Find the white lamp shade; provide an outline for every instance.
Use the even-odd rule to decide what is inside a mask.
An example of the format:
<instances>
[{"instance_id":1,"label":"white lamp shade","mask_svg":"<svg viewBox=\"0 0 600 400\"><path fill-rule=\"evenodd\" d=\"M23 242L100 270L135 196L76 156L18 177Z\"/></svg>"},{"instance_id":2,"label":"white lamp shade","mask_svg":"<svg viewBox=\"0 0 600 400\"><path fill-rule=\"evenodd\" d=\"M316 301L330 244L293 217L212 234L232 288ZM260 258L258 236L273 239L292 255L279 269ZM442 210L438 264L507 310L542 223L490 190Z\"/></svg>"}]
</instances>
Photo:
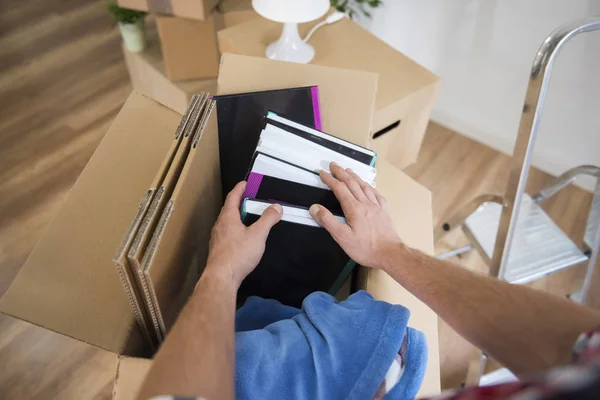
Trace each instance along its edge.
<instances>
[{"instance_id":1,"label":"white lamp shade","mask_svg":"<svg viewBox=\"0 0 600 400\"><path fill-rule=\"evenodd\" d=\"M302 23L312 21L322 16L328 11L330 4L330 0L252 0L253 9L260 15L267 19L282 23Z\"/></svg>"}]
</instances>

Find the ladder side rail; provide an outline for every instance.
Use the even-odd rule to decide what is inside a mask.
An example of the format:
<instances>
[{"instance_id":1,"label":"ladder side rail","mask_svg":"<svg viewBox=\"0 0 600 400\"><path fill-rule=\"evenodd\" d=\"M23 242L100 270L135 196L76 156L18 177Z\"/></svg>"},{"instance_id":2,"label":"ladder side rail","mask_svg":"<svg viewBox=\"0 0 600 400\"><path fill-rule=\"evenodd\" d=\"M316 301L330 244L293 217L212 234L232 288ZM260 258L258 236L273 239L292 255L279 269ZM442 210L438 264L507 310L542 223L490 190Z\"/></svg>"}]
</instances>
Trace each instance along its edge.
<instances>
[{"instance_id":1,"label":"ladder side rail","mask_svg":"<svg viewBox=\"0 0 600 400\"><path fill-rule=\"evenodd\" d=\"M516 142L511 163L509 178L504 198L504 205L501 216L490 270L490 276L502 278L508 261L508 257L516 228L516 223L522 198L527 180L535 141L538 133L541 116L550 79L552 67L559 51L566 42L573 37L581 33L600 29L600 17L587 17L564 25L552 32L543 42L535 57L531 70Z\"/></svg>"}]
</instances>

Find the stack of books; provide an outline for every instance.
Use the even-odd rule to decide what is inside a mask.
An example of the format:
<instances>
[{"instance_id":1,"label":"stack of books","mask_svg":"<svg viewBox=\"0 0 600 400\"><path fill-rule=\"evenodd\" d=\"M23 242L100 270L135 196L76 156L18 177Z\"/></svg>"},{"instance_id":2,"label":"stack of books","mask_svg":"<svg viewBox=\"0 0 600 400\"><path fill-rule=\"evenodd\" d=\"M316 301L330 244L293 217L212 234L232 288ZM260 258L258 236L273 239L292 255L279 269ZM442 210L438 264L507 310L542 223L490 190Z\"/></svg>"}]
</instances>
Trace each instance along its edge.
<instances>
[{"instance_id":1,"label":"stack of books","mask_svg":"<svg viewBox=\"0 0 600 400\"><path fill-rule=\"evenodd\" d=\"M255 222L272 203L280 203L283 208L282 220L270 231L265 252L258 266L243 282L238 293L238 302L242 303L248 297L253 295L277 300L287 305L300 307L304 298L313 291L323 291L335 294L357 265L345 253L326 230L319 226L311 217L308 210L312 204L319 204L328 208L341 223L345 223L343 211L336 197L320 178L320 170L329 171L329 165L332 161L345 168L350 168L366 182L374 187L376 153L372 150L362 147L321 131L317 87L308 87L253 93L248 93L216 97L223 192L227 192L238 182L246 178L247 183L243 201L240 207L242 221L248 226Z\"/></svg>"}]
</instances>

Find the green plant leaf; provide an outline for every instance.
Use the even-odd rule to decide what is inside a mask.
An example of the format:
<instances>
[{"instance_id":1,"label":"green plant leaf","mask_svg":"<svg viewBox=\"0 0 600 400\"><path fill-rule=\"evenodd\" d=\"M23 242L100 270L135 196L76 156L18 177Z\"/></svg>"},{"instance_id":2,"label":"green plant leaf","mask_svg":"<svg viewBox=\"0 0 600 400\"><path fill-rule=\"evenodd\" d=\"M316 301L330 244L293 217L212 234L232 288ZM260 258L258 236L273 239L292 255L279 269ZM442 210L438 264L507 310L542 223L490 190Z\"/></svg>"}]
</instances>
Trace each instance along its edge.
<instances>
[{"instance_id":1,"label":"green plant leaf","mask_svg":"<svg viewBox=\"0 0 600 400\"><path fill-rule=\"evenodd\" d=\"M144 19L147 14L146 12L124 8L120 7L115 0L108 1L107 7L108 11L112 16L116 22L125 23L135 23L140 20Z\"/></svg>"},{"instance_id":2,"label":"green plant leaf","mask_svg":"<svg viewBox=\"0 0 600 400\"><path fill-rule=\"evenodd\" d=\"M331 5L338 11L347 14L349 18L353 19L355 15L361 14L369 18L372 18L371 12L367 7L371 8L376 8L384 4L382 0L330 0Z\"/></svg>"}]
</instances>

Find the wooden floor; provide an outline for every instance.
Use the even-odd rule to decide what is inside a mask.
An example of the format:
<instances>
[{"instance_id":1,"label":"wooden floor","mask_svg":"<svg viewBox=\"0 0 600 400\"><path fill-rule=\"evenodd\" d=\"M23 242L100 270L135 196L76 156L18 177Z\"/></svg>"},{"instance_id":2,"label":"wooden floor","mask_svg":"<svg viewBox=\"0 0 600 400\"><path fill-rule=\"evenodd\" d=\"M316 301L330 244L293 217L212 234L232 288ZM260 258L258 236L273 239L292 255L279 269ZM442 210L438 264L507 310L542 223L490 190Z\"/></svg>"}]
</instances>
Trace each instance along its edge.
<instances>
[{"instance_id":1,"label":"wooden floor","mask_svg":"<svg viewBox=\"0 0 600 400\"><path fill-rule=\"evenodd\" d=\"M2 0L0 10L0 295L4 293L42 233L63 201L131 89L121 53L118 32L105 13L103 0ZM35 398L110 398L115 369L113 355L15 319L0 314L0 391L2 398L12 399ZM507 178L507 157L435 124L430 124L419 162L407 172L433 192L434 219L437 224L452 213L454 209L479 193L502 190ZM467 363L478 353L442 323L440 328L443 387L456 387L464 380ZM590 195L575 188L569 188L544 206L565 231L581 237ZM538 287L564 296L580 285L584 270L575 268L536 283ZM474 252L458 260L471 269L486 272L481 261ZM533 191L551 181L545 173L533 172L529 187ZM461 235L452 235L436 245L439 251L461 244Z\"/></svg>"}]
</instances>

